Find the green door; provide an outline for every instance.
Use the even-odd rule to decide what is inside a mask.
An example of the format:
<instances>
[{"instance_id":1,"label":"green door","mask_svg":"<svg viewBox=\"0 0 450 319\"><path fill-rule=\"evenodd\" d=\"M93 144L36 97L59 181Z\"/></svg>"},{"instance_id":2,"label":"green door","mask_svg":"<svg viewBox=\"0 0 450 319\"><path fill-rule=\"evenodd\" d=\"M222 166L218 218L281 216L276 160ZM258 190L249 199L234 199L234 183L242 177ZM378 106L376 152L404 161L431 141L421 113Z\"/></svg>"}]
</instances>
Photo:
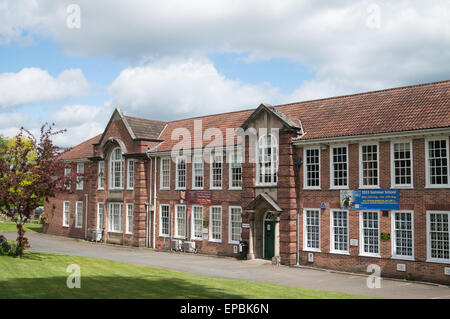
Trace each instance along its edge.
<instances>
[{"instance_id":1,"label":"green door","mask_svg":"<svg viewBox=\"0 0 450 319\"><path fill-rule=\"evenodd\" d=\"M268 220L264 221L264 258L267 259L271 259L274 255L274 244L275 222L273 221L266 221Z\"/></svg>"}]
</instances>

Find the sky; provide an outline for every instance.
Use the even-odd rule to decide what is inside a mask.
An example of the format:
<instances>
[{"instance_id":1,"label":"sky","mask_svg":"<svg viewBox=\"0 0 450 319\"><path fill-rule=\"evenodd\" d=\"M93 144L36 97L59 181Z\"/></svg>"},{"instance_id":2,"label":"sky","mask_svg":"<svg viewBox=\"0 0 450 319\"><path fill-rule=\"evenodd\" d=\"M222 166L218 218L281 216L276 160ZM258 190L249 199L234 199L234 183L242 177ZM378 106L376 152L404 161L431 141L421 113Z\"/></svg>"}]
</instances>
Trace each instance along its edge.
<instances>
[{"instance_id":1,"label":"sky","mask_svg":"<svg viewBox=\"0 0 450 319\"><path fill-rule=\"evenodd\" d=\"M94 1L84 0L0 0L0 134L10 137L15 135L22 126L37 133L41 125L47 122L68 130L65 134L55 137L55 142L62 147L73 146L102 132L115 108L120 108L125 114L159 120L169 120L253 108L262 103L274 105L388 88L450 79L450 0L411 1L384 1L216 0L98 0Z\"/></svg>"}]
</instances>

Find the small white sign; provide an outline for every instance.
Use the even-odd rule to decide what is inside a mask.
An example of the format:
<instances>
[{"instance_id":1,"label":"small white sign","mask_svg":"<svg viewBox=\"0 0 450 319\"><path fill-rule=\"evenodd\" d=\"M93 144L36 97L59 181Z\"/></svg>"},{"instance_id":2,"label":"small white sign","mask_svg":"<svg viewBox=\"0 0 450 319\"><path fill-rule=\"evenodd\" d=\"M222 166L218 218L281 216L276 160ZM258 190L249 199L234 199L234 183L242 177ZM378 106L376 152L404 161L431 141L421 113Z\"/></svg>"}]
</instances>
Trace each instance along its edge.
<instances>
[{"instance_id":1,"label":"small white sign","mask_svg":"<svg viewBox=\"0 0 450 319\"><path fill-rule=\"evenodd\" d=\"M358 246L358 239L350 239L350 245L353 246Z\"/></svg>"},{"instance_id":2,"label":"small white sign","mask_svg":"<svg viewBox=\"0 0 450 319\"><path fill-rule=\"evenodd\" d=\"M204 234L208 234L209 231L208 228L203 228L202 233Z\"/></svg>"},{"instance_id":3,"label":"small white sign","mask_svg":"<svg viewBox=\"0 0 450 319\"><path fill-rule=\"evenodd\" d=\"M312 253L308 253L308 262L313 262L314 258L314 254Z\"/></svg>"},{"instance_id":4,"label":"small white sign","mask_svg":"<svg viewBox=\"0 0 450 319\"><path fill-rule=\"evenodd\" d=\"M250 224L246 223L243 223L242 226L242 228L250 228Z\"/></svg>"},{"instance_id":5,"label":"small white sign","mask_svg":"<svg viewBox=\"0 0 450 319\"><path fill-rule=\"evenodd\" d=\"M444 274L450 276L450 267L445 267L444 270Z\"/></svg>"},{"instance_id":6,"label":"small white sign","mask_svg":"<svg viewBox=\"0 0 450 319\"><path fill-rule=\"evenodd\" d=\"M397 271L400 271L405 272L406 270L406 264L397 264L396 267Z\"/></svg>"},{"instance_id":7,"label":"small white sign","mask_svg":"<svg viewBox=\"0 0 450 319\"><path fill-rule=\"evenodd\" d=\"M238 253L238 246L234 245L236 246L233 246L233 253L236 254Z\"/></svg>"},{"instance_id":8,"label":"small white sign","mask_svg":"<svg viewBox=\"0 0 450 319\"><path fill-rule=\"evenodd\" d=\"M204 240L208 240L209 236L208 238L208 234L204 234L203 237Z\"/></svg>"}]
</instances>

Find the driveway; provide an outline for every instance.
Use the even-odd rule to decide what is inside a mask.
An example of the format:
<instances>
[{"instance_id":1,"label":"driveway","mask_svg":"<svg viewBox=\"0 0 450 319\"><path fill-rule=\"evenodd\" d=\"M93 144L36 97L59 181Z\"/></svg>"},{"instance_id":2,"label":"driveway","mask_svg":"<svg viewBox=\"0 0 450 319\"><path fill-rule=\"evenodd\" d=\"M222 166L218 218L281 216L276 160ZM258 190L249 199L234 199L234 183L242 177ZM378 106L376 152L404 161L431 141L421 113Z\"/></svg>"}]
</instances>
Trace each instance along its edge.
<instances>
[{"instance_id":1,"label":"driveway","mask_svg":"<svg viewBox=\"0 0 450 319\"><path fill-rule=\"evenodd\" d=\"M123 262L138 265L158 267L190 273L223 278L256 281L305 288L342 292L380 298L415 298L450 299L450 287L441 285L426 284L387 279L382 279L380 288L368 288L366 284L367 276L357 275L312 269L283 266L273 266L269 262L261 260L241 261L230 258L225 258L177 253L161 252L145 248L137 248L99 244L64 237L35 233L27 233L31 246L30 250L81 256L95 257ZM9 239L16 239L16 233L1 233Z\"/></svg>"}]
</instances>

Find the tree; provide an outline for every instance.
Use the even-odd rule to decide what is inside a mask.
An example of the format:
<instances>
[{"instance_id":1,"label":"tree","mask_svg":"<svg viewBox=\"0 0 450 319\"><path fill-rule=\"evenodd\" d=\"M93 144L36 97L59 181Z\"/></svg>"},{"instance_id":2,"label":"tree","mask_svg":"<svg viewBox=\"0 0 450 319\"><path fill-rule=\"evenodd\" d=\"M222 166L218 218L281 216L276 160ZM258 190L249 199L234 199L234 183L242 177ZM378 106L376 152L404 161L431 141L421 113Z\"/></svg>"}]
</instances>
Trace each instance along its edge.
<instances>
[{"instance_id":1,"label":"tree","mask_svg":"<svg viewBox=\"0 0 450 319\"><path fill-rule=\"evenodd\" d=\"M0 147L0 212L10 218L16 224L18 233L17 242L18 254L21 259L24 248L28 247L28 239L24 237L25 231L23 225L33 216L33 212L41 203L42 198L48 201L48 197L53 197L57 191L67 191L66 187L75 174L64 176L64 162L60 160L61 148L53 145L52 138L58 134L62 134L65 130L53 131L53 125L44 124L41 128L39 140L27 129L22 128L18 134L6 144L6 147Z\"/></svg>"}]
</instances>

